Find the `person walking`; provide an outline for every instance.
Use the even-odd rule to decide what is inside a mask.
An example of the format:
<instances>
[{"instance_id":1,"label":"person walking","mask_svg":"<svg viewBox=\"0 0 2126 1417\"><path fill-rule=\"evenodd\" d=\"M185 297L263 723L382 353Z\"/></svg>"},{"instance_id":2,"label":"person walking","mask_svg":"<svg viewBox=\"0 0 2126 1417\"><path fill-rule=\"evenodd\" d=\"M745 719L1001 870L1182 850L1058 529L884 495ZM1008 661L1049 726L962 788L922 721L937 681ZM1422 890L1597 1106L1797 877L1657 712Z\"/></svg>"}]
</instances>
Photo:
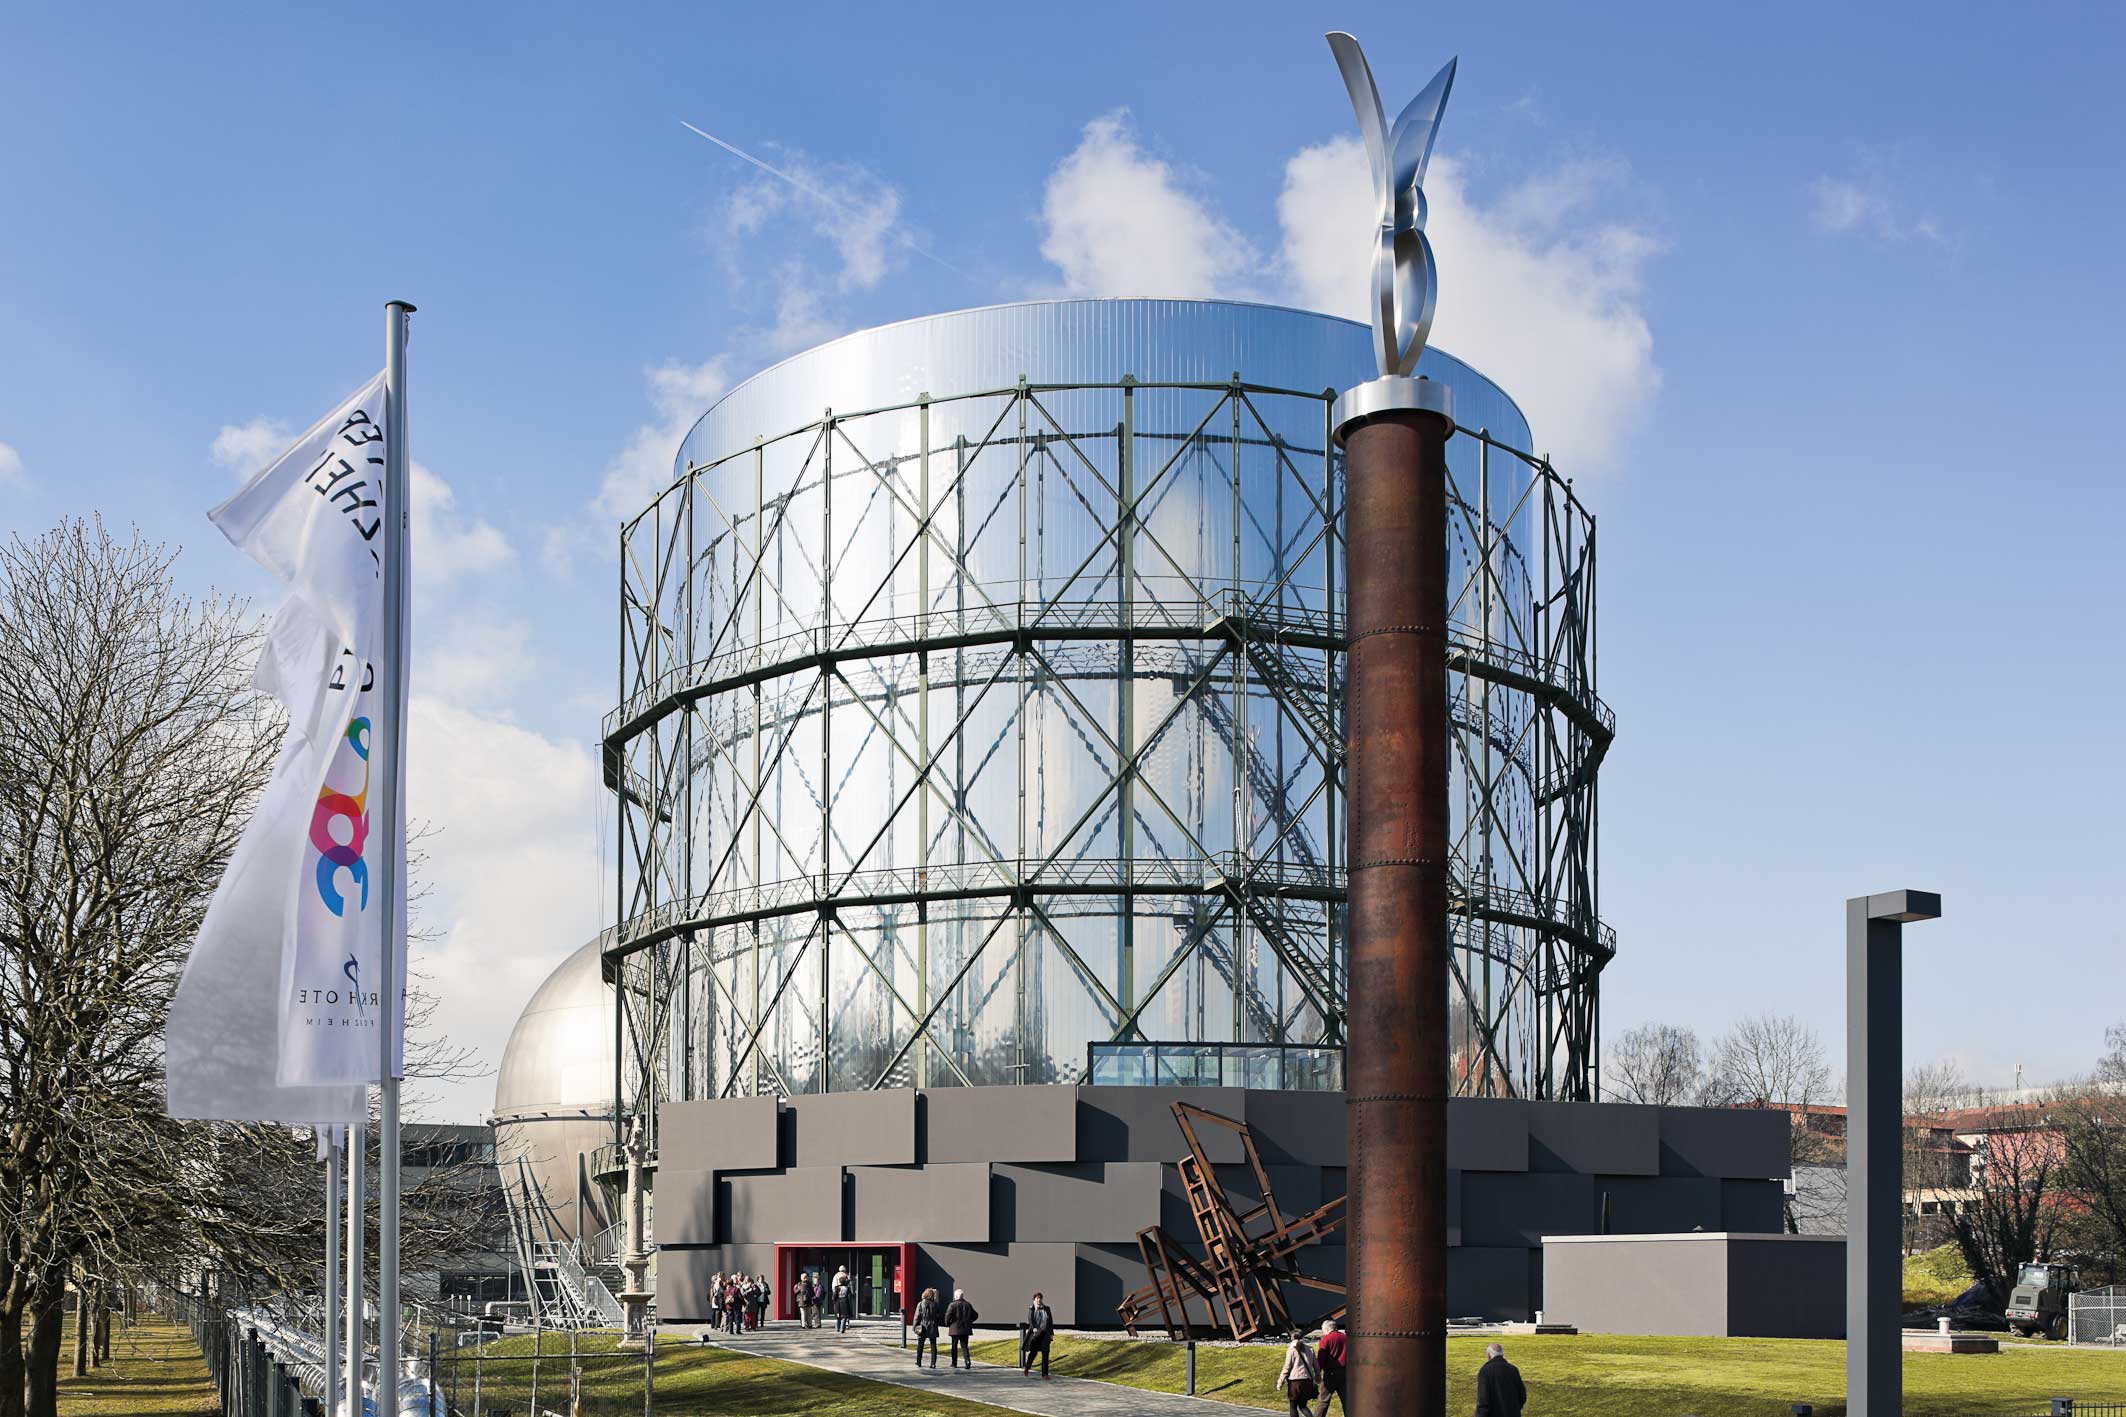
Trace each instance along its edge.
<instances>
[{"instance_id":1,"label":"person walking","mask_svg":"<svg viewBox=\"0 0 2126 1417\"><path fill-rule=\"evenodd\" d=\"M804 1274L800 1270L790 1287L791 1312L798 1320L802 1326L810 1326L805 1322L806 1312L807 1281Z\"/></svg>"},{"instance_id":2,"label":"person walking","mask_svg":"<svg viewBox=\"0 0 2126 1417\"><path fill-rule=\"evenodd\" d=\"M1521 1417L1526 1400L1526 1388L1519 1370L1504 1357L1502 1345L1495 1342L1487 1346L1487 1360L1477 1375L1475 1417Z\"/></svg>"},{"instance_id":3,"label":"person walking","mask_svg":"<svg viewBox=\"0 0 2126 1417\"><path fill-rule=\"evenodd\" d=\"M1307 1334L1296 1331L1288 1344L1276 1385L1283 1390L1288 1404L1288 1417L1311 1417L1311 1404L1318 1392L1318 1371L1316 1357L1307 1344Z\"/></svg>"},{"instance_id":4,"label":"person walking","mask_svg":"<svg viewBox=\"0 0 2126 1417\"><path fill-rule=\"evenodd\" d=\"M916 1339L915 1363L918 1368L922 1368L924 1346L927 1341L930 1357L930 1368L935 1369L937 1354L937 1338L940 1326L941 1312L937 1290L928 1287L922 1293L915 1307L912 1324Z\"/></svg>"},{"instance_id":5,"label":"person walking","mask_svg":"<svg viewBox=\"0 0 2126 1417\"><path fill-rule=\"evenodd\" d=\"M1340 1398L1345 1417L1349 1417L1348 1398L1344 1396L1348 1348L1348 1341L1337 1320L1332 1318L1324 1321L1316 1346L1317 1374L1320 1396L1314 1417L1326 1417L1332 1398Z\"/></svg>"},{"instance_id":6,"label":"person walking","mask_svg":"<svg viewBox=\"0 0 2126 1417\"><path fill-rule=\"evenodd\" d=\"M1030 1376L1034 1356L1038 1353L1041 1365L1041 1377L1049 1379L1050 1351L1054 1334L1054 1322L1051 1309L1046 1304L1042 1293L1036 1291L1032 1296L1030 1306L1025 1319L1021 1325L1021 1352L1022 1374Z\"/></svg>"},{"instance_id":7,"label":"person walking","mask_svg":"<svg viewBox=\"0 0 2126 1417\"><path fill-rule=\"evenodd\" d=\"M845 1266L837 1268L832 1285L832 1305L838 1334L846 1334L853 1318L855 1293L853 1282Z\"/></svg>"},{"instance_id":8,"label":"person walking","mask_svg":"<svg viewBox=\"0 0 2126 1417\"><path fill-rule=\"evenodd\" d=\"M809 1326L817 1330L822 1324L822 1313L825 1297L824 1286L819 1272L813 1271L808 1278L808 1314Z\"/></svg>"},{"instance_id":9,"label":"person walking","mask_svg":"<svg viewBox=\"0 0 2126 1417\"><path fill-rule=\"evenodd\" d=\"M949 1346L950 1366L956 1369L961 1366L961 1359L965 1357L967 1368L972 1369L972 1363L969 1342L973 1326L979 1319L979 1314L971 1303L966 1300L963 1289L955 1289L953 1301L944 1310L943 1321L950 1340Z\"/></svg>"}]
</instances>

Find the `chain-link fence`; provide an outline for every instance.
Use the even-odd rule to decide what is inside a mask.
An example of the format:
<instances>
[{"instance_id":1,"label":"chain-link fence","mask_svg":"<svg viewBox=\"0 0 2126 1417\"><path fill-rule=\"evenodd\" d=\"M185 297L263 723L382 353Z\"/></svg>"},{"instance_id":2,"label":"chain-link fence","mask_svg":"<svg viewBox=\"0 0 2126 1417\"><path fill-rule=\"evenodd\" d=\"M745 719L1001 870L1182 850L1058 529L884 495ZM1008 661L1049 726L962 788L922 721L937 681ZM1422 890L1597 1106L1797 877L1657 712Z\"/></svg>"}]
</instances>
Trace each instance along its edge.
<instances>
[{"instance_id":1,"label":"chain-link fence","mask_svg":"<svg viewBox=\"0 0 2126 1417\"><path fill-rule=\"evenodd\" d=\"M2068 1337L2071 1345L2081 1346L2126 1347L2126 1286L2114 1286L2069 1296Z\"/></svg>"}]
</instances>

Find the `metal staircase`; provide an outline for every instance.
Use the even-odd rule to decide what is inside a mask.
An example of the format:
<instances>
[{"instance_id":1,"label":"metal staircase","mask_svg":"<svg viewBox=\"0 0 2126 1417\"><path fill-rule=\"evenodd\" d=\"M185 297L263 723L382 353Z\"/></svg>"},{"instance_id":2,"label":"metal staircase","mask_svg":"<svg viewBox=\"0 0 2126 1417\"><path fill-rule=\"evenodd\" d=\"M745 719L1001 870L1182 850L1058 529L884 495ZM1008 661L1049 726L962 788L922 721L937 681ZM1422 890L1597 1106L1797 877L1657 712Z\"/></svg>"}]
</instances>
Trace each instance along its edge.
<instances>
[{"instance_id":1,"label":"metal staircase","mask_svg":"<svg viewBox=\"0 0 2126 1417\"><path fill-rule=\"evenodd\" d=\"M546 1321L558 1327L620 1327L624 1319L622 1306L602 1279L586 1270L578 1260L571 1244L541 1239L533 1244L530 1271L535 1298Z\"/></svg>"}]
</instances>

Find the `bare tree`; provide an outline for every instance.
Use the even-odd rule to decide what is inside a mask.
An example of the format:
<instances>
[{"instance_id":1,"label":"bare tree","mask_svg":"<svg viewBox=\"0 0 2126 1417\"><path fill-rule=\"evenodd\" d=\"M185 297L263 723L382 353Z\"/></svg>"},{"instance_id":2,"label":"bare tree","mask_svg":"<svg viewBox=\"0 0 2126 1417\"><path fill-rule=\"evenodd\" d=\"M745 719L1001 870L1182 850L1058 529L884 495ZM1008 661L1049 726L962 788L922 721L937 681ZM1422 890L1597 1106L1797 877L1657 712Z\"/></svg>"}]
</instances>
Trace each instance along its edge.
<instances>
[{"instance_id":1,"label":"bare tree","mask_svg":"<svg viewBox=\"0 0 2126 1417\"><path fill-rule=\"evenodd\" d=\"M2126 1087L2126 1023L2119 1023L2106 1029L2105 1044L2108 1051L2099 1059L2095 1073L2095 1082L2106 1087Z\"/></svg>"},{"instance_id":2,"label":"bare tree","mask_svg":"<svg viewBox=\"0 0 2126 1417\"><path fill-rule=\"evenodd\" d=\"M1973 1276L1992 1285L1998 1299L2006 1299L2021 1264L2053 1259L2067 1208L2068 1159L2062 1133L2070 1103L2052 1096L2034 1103L1994 1109L1980 1137L1969 1201L1953 1215L1953 1235Z\"/></svg>"},{"instance_id":3,"label":"bare tree","mask_svg":"<svg viewBox=\"0 0 2126 1417\"><path fill-rule=\"evenodd\" d=\"M1790 1233L1813 1227L1845 1211L1843 1119L1834 1119L1825 1112L1840 1097L1823 1046L1815 1033L1795 1017L1765 1013L1743 1019L1716 1042L1709 1063L1702 1099L1710 1105L1737 1107L1777 1107L1790 1111L1792 1163L1797 1171L1797 1184L1786 1200L1785 1221ZM1808 1168L1809 1185L1798 1184L1803 1168Z\"/></svg>"},{"instance_id":4,"label":"bare tree","mask_svg":"<svg viewBox=\"0 0 2126 1417\"><path fill-rule=\"evenodd\" d=\"M1906 1215L1905 1247L1908 1252L1935 1247L1950 1238L1952 1231L1950 1212L1962 1204L1971 1179L1971 1155L1949 1130L1953 1113L1975 1105L1980 1095L1954 1059L1945 1058L1907 1070L1903 1093L1904 1122L1902 1156L1903 1187L1909 1197L1918 1192L1919 1211ZM1931 1215L1924 1207L1936 1207Z\"/></svg>"},{"instance_id":5,"label":"bare tree","mask_svg":"<svg viewBox=\"0 0 2126 1417\"><path fill-rule=\"evenodd\" d=\"M1661 1023L1649 1023L1623 1032L1614 1040L1603 1062L1604 1092L1614 1101L1659 1105L1683 1103L1696 1099L1703 1085L1702 1049L1695 1033L1689 1029Z\"/></svg>"}]
</instances>

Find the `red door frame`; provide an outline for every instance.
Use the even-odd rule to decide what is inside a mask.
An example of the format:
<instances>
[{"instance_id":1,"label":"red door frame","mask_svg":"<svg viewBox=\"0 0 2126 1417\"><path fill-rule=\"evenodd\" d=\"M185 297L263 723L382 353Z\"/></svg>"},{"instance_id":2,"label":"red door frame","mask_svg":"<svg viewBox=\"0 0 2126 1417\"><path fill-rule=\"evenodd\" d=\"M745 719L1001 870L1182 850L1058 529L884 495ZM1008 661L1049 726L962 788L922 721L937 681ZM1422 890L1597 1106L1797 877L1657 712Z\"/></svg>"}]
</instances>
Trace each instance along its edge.
<instances>
[{"instance_id":1,"label":"red door frame","mask_svg":"<svg viewBox=\"0 0 2126 1417\"><path fill-rule=\"evenodd\" d=\"M899 1268L888 1282L899 1282L903 1316L912 1320L916 1289L914 1283L916 1245L912 1242L813 1242L809 1243L776 1243L774 1247L775 1263L775 1318L785 1322L799 1317L791 1307L790 1294L795 1282L795 1251L865 1251L881 1249L899 1249L900 1255Z\"/></svg>"}]
</instances>

